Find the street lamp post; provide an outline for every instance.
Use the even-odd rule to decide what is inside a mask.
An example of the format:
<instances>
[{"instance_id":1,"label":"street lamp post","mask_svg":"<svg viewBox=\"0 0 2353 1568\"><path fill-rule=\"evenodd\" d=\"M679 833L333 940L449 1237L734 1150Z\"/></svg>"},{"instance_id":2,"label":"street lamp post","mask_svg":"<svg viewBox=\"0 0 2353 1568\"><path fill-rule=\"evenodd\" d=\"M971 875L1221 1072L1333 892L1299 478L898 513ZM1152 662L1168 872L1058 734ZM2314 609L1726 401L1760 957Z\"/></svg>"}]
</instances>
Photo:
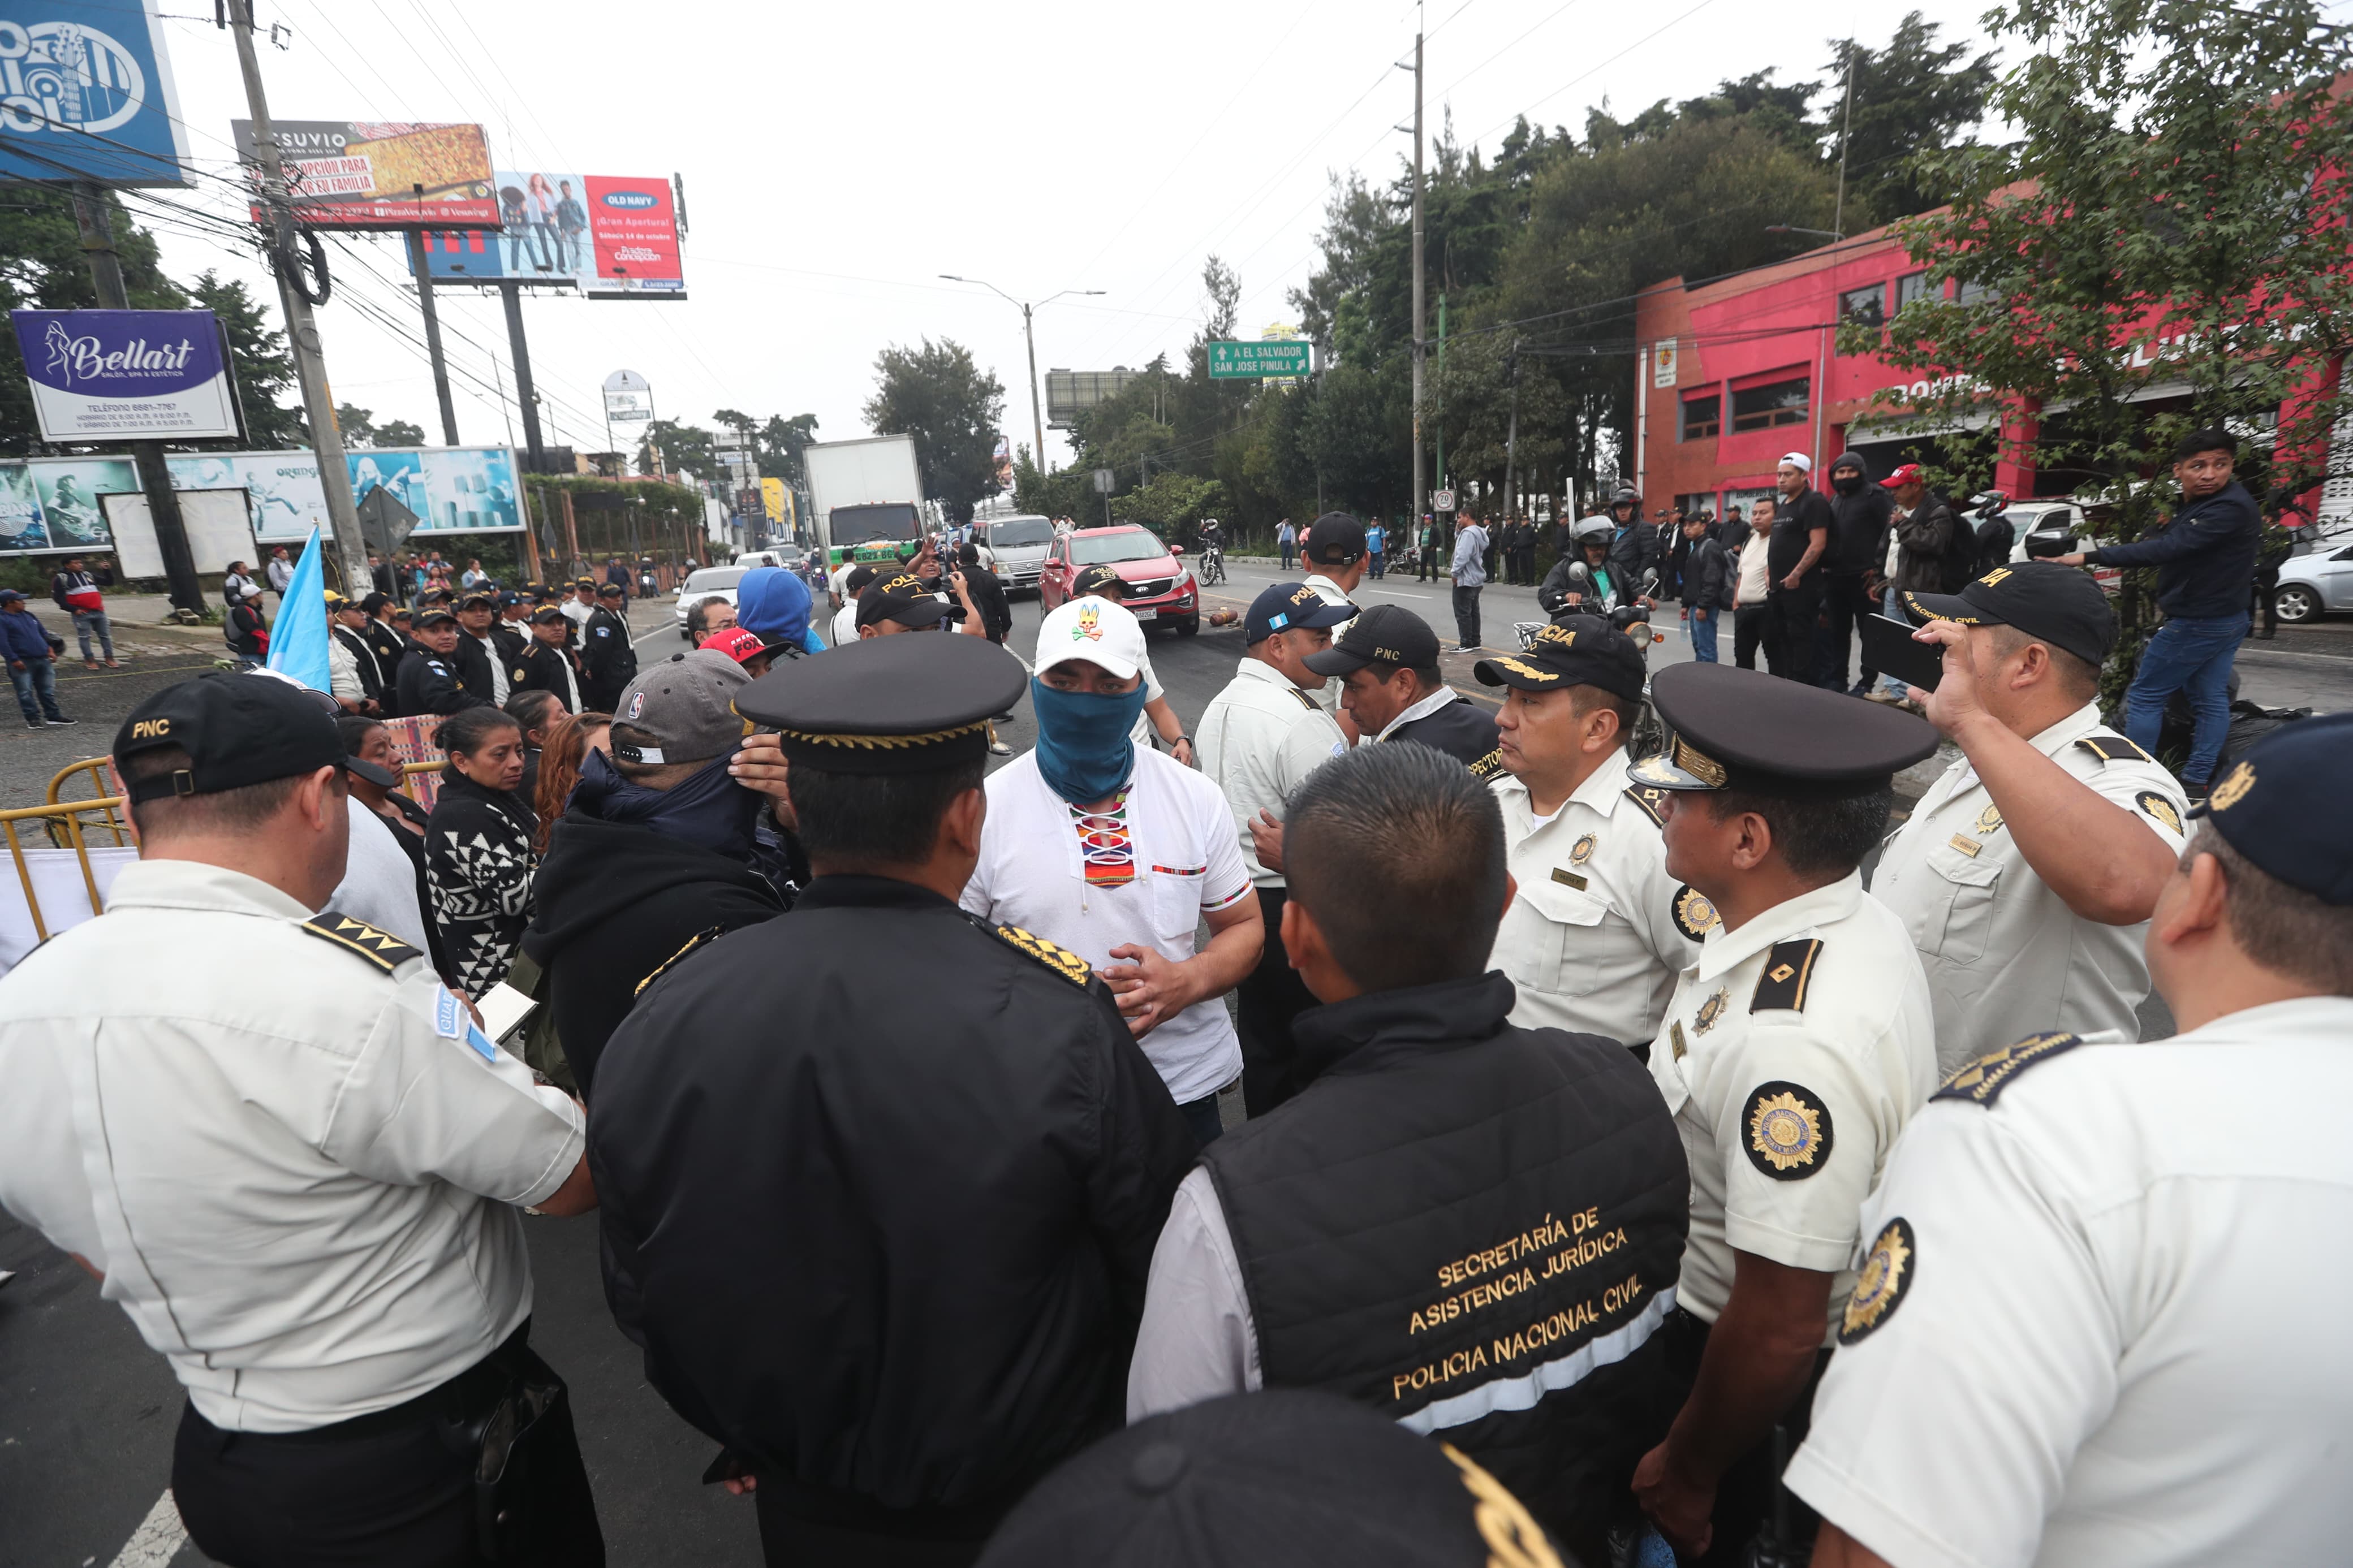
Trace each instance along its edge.
<instances>
[{"instance_id":1,"label":"street lamp post","mask_svg":"<svg viewBox=\"0 0 2353 1568\"><path fill-rule=\"evenodd\" d=\"M1066 289L1034 303L1018 300L987 281L941 273L942 279L975 284L987 288L1020 310L1023 315L1028 357L1029 387L1033 407L1033 459L1041 474L1048 471L1044 446L1036 366L1032 320L1034 310L1067 295L1101 296L1103 290Z\"/></svg>"}]
</instances>

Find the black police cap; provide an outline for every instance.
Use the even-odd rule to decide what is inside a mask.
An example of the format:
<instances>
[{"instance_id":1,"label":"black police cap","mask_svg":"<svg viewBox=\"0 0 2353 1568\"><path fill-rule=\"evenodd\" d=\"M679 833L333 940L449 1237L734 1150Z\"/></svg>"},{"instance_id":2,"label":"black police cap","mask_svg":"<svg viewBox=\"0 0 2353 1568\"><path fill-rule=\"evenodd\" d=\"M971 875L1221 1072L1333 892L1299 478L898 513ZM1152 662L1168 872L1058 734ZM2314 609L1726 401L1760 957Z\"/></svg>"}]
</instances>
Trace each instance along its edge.
<instances>
[{"instance_id":1,"label":"black police cap","mask_svg":"<svg viewBox=\"0 0 2353 1568\"><path fill-rule=\"evenodd\" d=\"M112 749L116 765L129 781L132 760L155 750L176 747L188 753L187 767L126 785L132 805L164 796L216 794L310 773L321 767L344 764L345 755L332 714L336 707L332 698L269 673L216 673L176 683L149 697L132 711L117 732Z\"/></svg>"},{"instance_id":2,"label":"black police cap","mask_svg":"<svg viewBox=\"0 0 2353 1568\"><path fill-rule=\"evenodd\" d=\"M2353 817L2342 809L2342 782L2353 769L2353 714L2338 713L2289 722L2257 742L2236 765L2213 784L2205 800L2191 809L2192 818L2203 817L2236 852L2262 871L2334 907L2353 906Z\"/></svg>"},{"instance_id":3,"label":"black police cap","mask_svg":"<svg viewBox=\"0 0 2353 1568\"><path fill-rule=\"evenodd\" d=\"M1915 623L1944 619L1966 626L2007 625L2098 668L2114 646L2117 633L2116 616L2097 582L2084 571L2043 560L1997 566L1967 584L1955 595L1904 592L1899 598Z\"/></svg>"},{"instance_id":4,"label":"black police cap","mask_svg":"<svg viewBox=\"0 0 2353 1568\"><path fill-rule=\"evenodd\" d=\"M1482 684L1541 692L1585 684L1630 701L1641 700L1646 667L1641 652L1629 636L1598 616L1567 615L1539 629L1528 647L1518 656L1501 656L1478 661L1472 672Z\"/></svg>"},{"instance_id":5,"label":"black police cap","mask_svg":"<svg viewBox=\"0 0 2353 1568\"><path fill-rule=\"evenodd\" d=\"M1010 710L1027 687L1027 675L1017 658L984 637L899 636L850 642L820 657L787 661L735 694L734 710L748 720L776 728L787 760L828 772L871 774L929 771L983 757L987 751L987 720Z\"/></svg>"},{"instance_id":6,"label":"black police cap","mask_svg":"<svg viewBox=\"0 0 2353 1568\"><path fill-rule=\"evenodd\" d=\"M1351 603L1327 601L1315 588L1303 583L1276 583L1261 590L1245 614L1245 645L1254 646L1276 631L1303 628L1318 629L1332 627L1358 615L1358 607Z\"/></svg>"},{"instance_id":7,"label":"black police cap","mask_svg":"<svg viewBox=\"0 0 2353 1568\"><path fill-rule=\"evenodd\" d=\"M1082 1452L1040 1482L1004 1521L979 1558L978 1568L1074 1568L1116 1563L1179 1568L1487 1568L1500 1563L1577 1564L1555 1548L1515 1495L1474 1462L1369 1410L1322 1391L1274 1389L1202 1403L1138 1423Z\"/></svg>"},{"instance_id":8,"label":"black police cap","mask_svg":"<svg viewBox=\"0 0 2353 1568\"><path fill-rule=\"evenodd\" d=\"M1888 784L1894 773L1934 754L1939 740L1932 725L1906 711L1753 670L1717 664L1690 663L1664 668L1651 680L1651 698L1662 720L1675 732L1671 752L1637 762L1628 772L1635 784L1679 791L1730 790L1795 799L1837 799L1866 795Z\"/></svg>"},{"instance_id":9,"label":"black police cap","mask_svg":"<svg viewBox=\"0 0 2353 1568\"><path fill-rule=\"evenodd\" d=\"M934 582L905 572L896 572L868 585L860 595L854 625L860 627L888 619L911 626L934 626L951 613L951 605L938 591Z\"/></svg>"},{"instance_id":10,"label":"black police cap","mask_svg":"<svg viewBox=\"0 0 2353 1568\"><path fill-rule=\"evenodd\" d=\"M1077 595L1102 594L1107 592L1113 597L1123 597L1125 591L1125 581L1113 565L1106 563L1096 563L1082 568L1072 580L1072 592Z\"/></svg>"},{"instance_id":11,"label":"black police cap","mask_svg":"<svg viewBox=\"0 0 2353 1568\"><path fill-rule=\"evenodd\" d=\"M1303 558L1314 564L1345 566L1363 558L1367 553L1367 535L1363 522L1342 510L1322 514L1310 525L1302 545Z\"/></svg>"},{"instance_id":12,"label":"black police cap","mask_svg":"<svg viewBox=\"0 0 2353 1568\"><path fill-rule=\"evenodd\" d=\"M1383 605L1367 608L1346 623L1329 648L1309 656L1303 661L1312 672L1326 676L1342 675L1375 663L1385 667L1384 674L1400 668L1427 668L1437 664L1440 649L1438 637L1419 616L1399 605Z\"/></svg>"}]
</instances>

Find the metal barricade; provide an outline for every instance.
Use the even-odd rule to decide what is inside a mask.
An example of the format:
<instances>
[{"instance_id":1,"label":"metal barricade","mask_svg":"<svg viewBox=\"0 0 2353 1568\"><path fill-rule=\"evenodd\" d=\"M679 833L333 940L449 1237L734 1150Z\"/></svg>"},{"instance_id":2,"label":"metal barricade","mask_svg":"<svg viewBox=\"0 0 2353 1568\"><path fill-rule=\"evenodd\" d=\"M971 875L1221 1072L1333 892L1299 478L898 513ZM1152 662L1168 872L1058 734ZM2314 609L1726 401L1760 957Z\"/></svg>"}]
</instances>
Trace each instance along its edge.
<instances>
[{"instance_id":1,"label":"metal barricade","mask_svg":"<svg viewBox=\"0 0 2353 1568\"><path fill-rule=\"evenodd\" d=\"M22 838L22 825L38 821L58 847L69 847L74 851L93 914L104 912L102 901L89 858L82 817L92 811L104 813L113 826L125 800L117 795L0 811L0 835L4 833L10 856L20 882L37 941L47 941L50 933L36 892Z\"/></svg>"}]
</instances>

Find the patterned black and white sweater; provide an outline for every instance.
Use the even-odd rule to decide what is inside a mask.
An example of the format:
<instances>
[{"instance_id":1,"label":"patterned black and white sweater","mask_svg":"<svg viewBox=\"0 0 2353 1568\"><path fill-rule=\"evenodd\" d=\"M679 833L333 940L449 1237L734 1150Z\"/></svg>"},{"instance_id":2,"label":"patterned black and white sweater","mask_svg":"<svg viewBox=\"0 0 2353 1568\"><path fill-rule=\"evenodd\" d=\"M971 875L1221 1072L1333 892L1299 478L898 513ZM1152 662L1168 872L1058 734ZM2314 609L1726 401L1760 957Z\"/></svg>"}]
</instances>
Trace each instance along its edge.
<instances>
[{"instance_id":1,"label":"patterned black and white sweater","mask_svg":"<svg viewBox=\"0 0 2353 1568\"><path fill-rule=\"evenodd\" d=\"M533 911L532 889L537 861L532 847L537 826L535 813L514 794L488 788L451 769L446 772L427 828L426 864L435 921L457 981L469 996L480 997L506 976Z\"/></svg>"}]
</instances>

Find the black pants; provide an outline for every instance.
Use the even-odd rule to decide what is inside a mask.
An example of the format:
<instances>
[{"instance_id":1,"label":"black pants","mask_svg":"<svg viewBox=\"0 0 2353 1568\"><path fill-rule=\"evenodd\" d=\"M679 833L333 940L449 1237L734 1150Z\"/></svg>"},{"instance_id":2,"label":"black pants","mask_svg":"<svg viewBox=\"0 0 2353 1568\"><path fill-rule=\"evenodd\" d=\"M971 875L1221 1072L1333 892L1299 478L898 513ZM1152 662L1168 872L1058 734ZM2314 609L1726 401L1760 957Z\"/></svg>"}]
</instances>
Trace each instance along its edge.
<instances>
[{"instance_id":1,"label":"black pants","mask_svg":"<svg viewBox=\"0 0 2353 1568\"><path fill-rule=\"evenodd\" d=\"M1758 647L1767 628L1767 609L1763 604L1738 606L1734 612L1735 660L1738 668L1755 669Z\"/></svg>"},{"instance_id":2,"label":"black pants","mask_svg":"<svg viewBox=\"0 0 2353 1568\"><path fill-rule=\"evenodd\" d=\"M477 1455L454 1445L450 1429L497 1399L507 1379L487 1360L438 1389L389 1411L309 1432L277 1435L224 1431L186 1405L177 1430L172 1475L173 1494L191 1539L211 1561L237 1568L473 1568L479 1562L473 1476ZM538 1568L596 1568L606 1561L603 1542L567 1404L557 1404L533 1434L531 1503L534 1550L514 1561ZM528 1363L553 1378L522 1341L527 1326L493 1354Z\"/></svg>"},{"instance_id":3,"label":"black pants","mask_svg":"<svg viewBox=\"0 0 2353 1568\"><path fill-rule=\"evenodd\" d=\"M1461 646L1472 648L1481 646L1480 623L1480 600L1481 587L1477 585L1467 586L1457 584L1452 589L1452 603Z\"/></svg>"},{"instance_id":4,"label":"black pants","mask_svg":"<svg viewBox=\"0 0 2353 1568\"><path fill-rule=\"evenodd\" d=\"M1419 552L1417 581L1431 581L1439 574L1434 547L1425 547Z\"/></svg>"},{"instance_id":5,"label":"black pants","mask_svg":"<svg viewBox=\"0 0 2353 1568\"><path fill-rule=\"evenodd\" d=\"M1793 1494L1780 1490L1780 1474L1809 1432L1811 1404L1831 1352L1819 1352L1811 1373L1800 1393L1767 1439L1733 1462L1720 1478L1711 1520L1713 1533L1708 1552L1697 1558L1677 1557L1681 1568L1736 1568L1750 1562L1749 1546L1762 1530L1778 1542L1778 1554L1758 1560L1794 1563L1807 1561L1820 1517ZM1685 1398L1696 1382L1711 1327L1678 1308L1662 1327L1669 1376Z\"/></svg>"},{"instance_id":6,"label":"black pants","mask_svg":"<svg viewBox=\"0 0 2353 1568\"><path fill-rule=\"evenodd\" d=\"M1851 637L1859 643L1856 632L1863 617L1882 608L1880 601L1865 591L1865 578L1841 575L1828 579L1825 604L1829 622L1824 630L1823 656L1816 677L1824 687L1844 689ZM1866 665L1858 671L1858 685L1866 691L1876 682L1877 673Z\"/></svg>"},{"instance_id":7,"label":"black pants","mask_svg":"<svg viewBox=\"0 0 2353 1568\"><path fill-rule=\"evenodd\" d=\"M1821 592L1817 579L1810 575L1795 590L1776 587L1768 591L1765 605L1763 641L1769 673L1803 682L1811 679L1817 622L1821 604Z\"/></svg>"},{"instance_id":8,"label":"black pants","mask_svg":"<svg viewBox=\"0 0 2353 1568\"><path fill-rule=\"evenodd\" d=\"M1298 1013L1319 1004L1289 963L1281 938L1282 915L1288 895L1283 888L1262 888L1257 890L1266 934L1258 965L1237 987L1236 1024L1243 1058L1243 1094L1248 1117L1261 1117L1304 1087L1297 1078L1296 1051L1290 1026Z\"/></svg>"}]
</instances>

